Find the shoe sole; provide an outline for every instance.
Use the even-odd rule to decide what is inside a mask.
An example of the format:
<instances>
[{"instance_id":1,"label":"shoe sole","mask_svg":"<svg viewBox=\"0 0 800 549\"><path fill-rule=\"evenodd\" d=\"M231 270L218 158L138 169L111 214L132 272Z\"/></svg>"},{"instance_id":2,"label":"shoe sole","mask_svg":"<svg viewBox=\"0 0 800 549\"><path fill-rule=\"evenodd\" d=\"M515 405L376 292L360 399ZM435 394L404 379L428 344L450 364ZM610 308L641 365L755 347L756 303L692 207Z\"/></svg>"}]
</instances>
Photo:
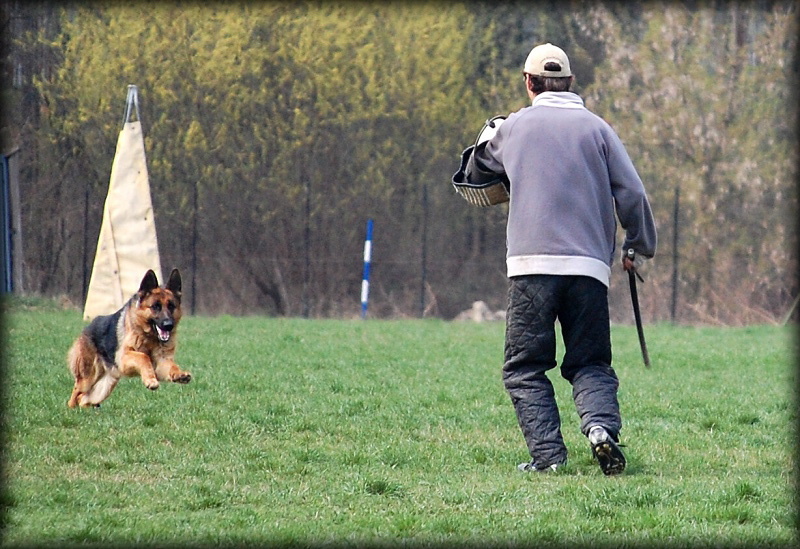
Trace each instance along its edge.
<instances>
[{"instance_id":1,"label":"shoe sole","mask_svg":"<svg viewBox=\"0 0 800 549\"><path fill-rule=\"evenodd\" d=\"M544 468L540 469L531 466L527 463L522 463L517 466L517 470L522 472L529 473L555 473L559 471L563 464L553 464Z\"/></svg>"},{"instance_id":2,"label":"shoe sole","mask_svg":"<svg viewBox=\"0 0 800 549\"><path fill-rule=\"evenodd\" d=\"M592 448L594 456L597 460L603 473L608 476L620 474L625 470L626 462L624 455L617 445L612 440L607 440L594 445Z\"/></svg>"}]
</instances>

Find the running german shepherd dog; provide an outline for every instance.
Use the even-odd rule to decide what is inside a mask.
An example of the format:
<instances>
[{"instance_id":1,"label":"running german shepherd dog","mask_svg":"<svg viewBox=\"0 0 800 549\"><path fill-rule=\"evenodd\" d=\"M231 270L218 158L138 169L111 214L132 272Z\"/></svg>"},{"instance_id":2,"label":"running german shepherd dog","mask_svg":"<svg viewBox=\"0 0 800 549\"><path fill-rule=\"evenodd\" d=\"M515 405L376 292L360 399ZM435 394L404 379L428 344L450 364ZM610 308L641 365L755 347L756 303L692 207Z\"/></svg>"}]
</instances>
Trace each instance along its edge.
<instances>
[{"instance_id":1,"label":"running german shepherd dog","mask_svg":"<svg viewBox=\"0 0 800 549\"><path fill-rule=\"evenodd\" d=\"M174 361L176 345L176 330L181 317L181 277L178 270L174 268L165 287L160 287L155 272L149 269L141 282L140 288L122 308L113 314L95 317L74 343L68 354L68 366L75 379L75 385L67 406L97 407L110 395L121 377L140 377L147 388L153 390L159 388L159 380L186 383L190 382L192 375L188 372L182 371Z\"/></svg>"}]
</instances>

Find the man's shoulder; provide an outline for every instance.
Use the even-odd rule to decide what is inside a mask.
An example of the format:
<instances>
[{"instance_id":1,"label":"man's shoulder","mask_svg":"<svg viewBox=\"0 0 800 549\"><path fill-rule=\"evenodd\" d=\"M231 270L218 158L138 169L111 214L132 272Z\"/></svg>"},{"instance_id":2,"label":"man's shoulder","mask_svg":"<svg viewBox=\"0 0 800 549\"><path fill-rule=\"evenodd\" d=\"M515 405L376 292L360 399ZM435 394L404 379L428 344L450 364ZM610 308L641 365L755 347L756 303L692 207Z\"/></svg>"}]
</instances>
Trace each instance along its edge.
<instances>
[{"instance_id":1,"label":"man's shoulder","mask_svg":"<svg viewBox=\"0 0 800 549\"><path fill-rule=\"evenodd\" d=\"M520 118L524 116L532 111L532 107L529 105L521 108L516 111L510 113L507 118L507 121L512 121Z\"/></svg>"},{"instance_id":2,"label":"man's shoulder","mask_svg":"<svg viewBox=\"0 0 800 549\"><path fill-rule=\"evenodd\" d=\"M585 130L599 132L603 134L616 134L611 125L601 116L582 105L577 106L577 102L573 102L573 107L553 106L553 108L545 108L551 106L543 101L532 105L525 106L516 111L509 114L504 124L506 133L510 131L516 123L554 124L560 126L568 120L573 120L573 124L577 124Z\"/></svg>"}]
</instances>

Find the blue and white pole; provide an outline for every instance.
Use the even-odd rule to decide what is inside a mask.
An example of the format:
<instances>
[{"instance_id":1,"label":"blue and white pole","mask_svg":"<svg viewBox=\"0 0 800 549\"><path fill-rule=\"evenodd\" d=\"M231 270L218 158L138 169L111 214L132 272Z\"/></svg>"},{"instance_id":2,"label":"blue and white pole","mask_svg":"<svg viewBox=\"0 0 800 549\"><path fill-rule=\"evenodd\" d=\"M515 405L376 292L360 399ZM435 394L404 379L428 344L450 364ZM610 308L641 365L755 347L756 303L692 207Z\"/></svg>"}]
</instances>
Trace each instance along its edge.
<instances>
[{"instance_id":1,"label":"blue and white pole","mask_svg":"<svg viewBox=\"0 0 800 549\"><path fill-rule=\"evenodd\" d=\"M368 305L369 283L370 270L372 246L373 220L369 218L367 222L366 236L364 248L364 262L361 295L361 317L366 318Z\"/></svg>"}]
</instances>

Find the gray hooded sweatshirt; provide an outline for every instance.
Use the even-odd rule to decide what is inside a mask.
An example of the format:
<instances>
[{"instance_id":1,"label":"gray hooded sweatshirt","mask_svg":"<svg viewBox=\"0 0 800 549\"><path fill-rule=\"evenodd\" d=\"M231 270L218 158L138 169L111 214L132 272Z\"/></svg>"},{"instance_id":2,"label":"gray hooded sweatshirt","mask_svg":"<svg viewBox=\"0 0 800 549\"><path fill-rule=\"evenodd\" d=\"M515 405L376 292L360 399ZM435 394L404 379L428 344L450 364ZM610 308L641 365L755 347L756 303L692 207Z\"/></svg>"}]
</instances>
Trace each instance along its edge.
<instances>
[{"instance_id":1,"label":"gray hooded sweatshirt","mask_svg":"<svg viewBox=\"0 0 800 549\"><path fill-rule=\"evenodd\" d=\"M544 92L537 95L530 106L509 115L492 139L474 152L472 167L481 172L487 171L506 175L511 184L507 232L507 273L509 277L532 274L581 275L593 277L608 286L615 251L616 223L615 212L625 233L623 249L633 248L636 254L650 259L655 255L657 241L655 222L643 185L619 137L605 121L585 108L582 99L572 92Z\"/></svg>"}]
</instances>

